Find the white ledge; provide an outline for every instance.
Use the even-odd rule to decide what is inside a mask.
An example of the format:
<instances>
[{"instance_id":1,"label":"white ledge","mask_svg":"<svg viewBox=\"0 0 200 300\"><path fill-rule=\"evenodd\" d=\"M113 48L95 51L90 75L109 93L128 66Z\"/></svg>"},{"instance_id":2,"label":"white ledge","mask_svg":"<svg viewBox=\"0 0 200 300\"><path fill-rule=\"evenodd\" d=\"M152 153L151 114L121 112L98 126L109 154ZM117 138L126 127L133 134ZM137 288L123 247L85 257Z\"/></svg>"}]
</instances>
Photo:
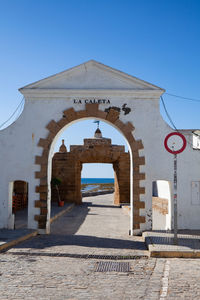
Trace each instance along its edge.
<instances>
[{"instance_id":1,"label":"white ledge","mask_svg":"<svg viewBox=\"0 0 200 300\"><path fill-rule=\"evenodd\" d=\"M166 91L160 89L156 90L154 89L150 90L150 89L146 90L132 89L48 89L26 88L22 88L18 90L25 96L23 97L39 98L43 97L44 98L56 98L68 96L84 97L87 96L94 97L101 96L105 97L110 96L129 96L137 98L143 98L147 99L154 98L158 98Z\"/></svg>"}]
</instances>

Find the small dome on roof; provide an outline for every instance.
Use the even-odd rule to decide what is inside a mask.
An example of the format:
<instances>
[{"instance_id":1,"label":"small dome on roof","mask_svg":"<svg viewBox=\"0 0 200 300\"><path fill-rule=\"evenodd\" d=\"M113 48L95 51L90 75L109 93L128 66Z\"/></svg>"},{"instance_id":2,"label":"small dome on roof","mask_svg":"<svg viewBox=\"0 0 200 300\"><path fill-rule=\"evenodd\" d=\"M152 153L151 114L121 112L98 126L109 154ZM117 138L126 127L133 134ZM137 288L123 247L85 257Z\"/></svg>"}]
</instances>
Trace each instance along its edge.
<instances>
[{"instance_id":1,"label":"small dome on roof","mask_svg":"<svg viewBox=\"0 0 200 300\"><path fill-rule=\"evenodd\" d=\"M97 128L94 135L95 138L102 138L102 134L100 129L98 128Z\"/></svg>"},{"instance_id":2,"label":"small dome on roof","mask_svg":"<svg viewBox=\"0 0 200 300\"><path fill-rule=\"evenodd\" d=\"M67 151L67 149L64 143L64 138L62 141L62 145L60 146L59 151L61 153L66 153Z\"/></svg>"}]
</instances>

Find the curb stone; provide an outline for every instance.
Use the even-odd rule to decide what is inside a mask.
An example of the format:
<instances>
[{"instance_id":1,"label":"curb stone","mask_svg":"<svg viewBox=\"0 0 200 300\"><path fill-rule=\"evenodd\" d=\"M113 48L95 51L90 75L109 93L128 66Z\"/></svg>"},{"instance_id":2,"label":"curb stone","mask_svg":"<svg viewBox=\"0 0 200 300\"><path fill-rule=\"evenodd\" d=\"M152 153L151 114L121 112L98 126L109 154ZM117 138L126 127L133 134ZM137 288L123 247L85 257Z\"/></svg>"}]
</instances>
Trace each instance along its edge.
<instances>
[{"instance_id":1,"label":"curb stone","mask_svg":"<svg viewBox=\"0 0 200 300\"><path fill-rule=\"evenodd\" d=\"M181 241L181 239L187 241L188 239L188 242L183 245L174 245L168 241L168 243L164 241L165 237L167 242L167 239L171 239L172 234L169 238L168 234L164 233L156 233L152 231L153 232L144 232L143 235L144 241L148 250L149 250L149 257L166 258L200 258L200 246L198 250L195 246L197 242L200 241L200 236L197 237L196 235L190 235L189 238L183 235L178 236Z\"/></svg>"}]
</instances>

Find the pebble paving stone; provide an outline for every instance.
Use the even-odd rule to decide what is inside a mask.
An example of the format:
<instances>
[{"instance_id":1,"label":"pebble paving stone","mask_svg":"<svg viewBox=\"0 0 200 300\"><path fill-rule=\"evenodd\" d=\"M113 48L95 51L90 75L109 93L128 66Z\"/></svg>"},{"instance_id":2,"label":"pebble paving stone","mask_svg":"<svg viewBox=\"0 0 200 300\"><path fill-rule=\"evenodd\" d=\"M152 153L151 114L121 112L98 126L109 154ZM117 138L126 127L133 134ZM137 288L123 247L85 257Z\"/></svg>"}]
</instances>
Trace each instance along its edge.
<instances>
[{"instance_id":1,"label":"pebble paving stone","mask_svg":"<svg viewBox=\"0 0 200 300\"><path fill-rule=\"evenodd\" d=\"M112 195L105 195L92 198L85 198L84 205L74 207L72 211L56 220L52 225L52 233L48 235L35 237L23 242L9 250L0 254L0 299L28 299L50 299L54 300L65 299L69 300L82 299L143 299L147 300L156 299L200 299L200 287L199 283L200 265L200 259L167 259L147 258L147 252L142 237L128 237L129 218L120 208L112 207ZM129 271L117 271L109 270L102 272L97 272L97 265L101 262L128 263ZM128 259L112 260L110 256L114 257L120 255ZM95 255L95 258L86 258L87 255ZM129 260L128 255L135 258ZM101 259L104 255L108 259ZM163 297L165 291L167 295Z\"/></svg>"}]
</instances>

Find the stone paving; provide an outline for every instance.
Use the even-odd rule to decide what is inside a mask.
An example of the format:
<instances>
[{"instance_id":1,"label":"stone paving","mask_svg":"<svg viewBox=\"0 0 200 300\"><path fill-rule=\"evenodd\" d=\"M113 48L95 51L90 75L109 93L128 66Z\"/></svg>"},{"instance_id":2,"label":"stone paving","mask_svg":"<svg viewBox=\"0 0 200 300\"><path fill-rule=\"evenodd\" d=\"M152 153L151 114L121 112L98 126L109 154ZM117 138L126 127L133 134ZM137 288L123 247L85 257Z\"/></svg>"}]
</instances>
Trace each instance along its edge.
<instances>
[{"instance_id":1,"label":"stone paving","mask_svg":"<svg viewBox=\"0 0 200 300\"><path fill-rule=\"evenodd\" d=\"M18 229L23 229L27 228L27 224L28 208L25 209L20 211L18 211L16 212L15 217L15 229L17 229L19 233L21 231ZM64 207L59 207L56 201L51 204L51 220L53 221L57 216L62 215L62 213L69 209L73 204L71 203L65 203Z\"/></svg>"},{"instance_id":2,"label":"stone paving","mask_svg":"<svg viewBox=\"0 0 200 300\"><path fill-rule=\"evenodd\" d=\"M38 236L24 242L0 255L0 299L70 299L143 299L147 300L156 299L200 299L200 287L199 283L200 265L200 259L167 259L147 258L145 247L141 237L128 237L128 225L129 219L122 209L113 207L110 196L85 198L85 202L81 207L76 207L69 213L63 216L52 224L52 233L48 236ZM97 272L97 266L100 261L112 261L111 259L105 260L97 259L86 259L86 254L101 255L117 255L121 253L126 256L135 254L135 259L117 260L117 262L128 261L130 265L130 272Z\"/></svg>"}]
</instances>

